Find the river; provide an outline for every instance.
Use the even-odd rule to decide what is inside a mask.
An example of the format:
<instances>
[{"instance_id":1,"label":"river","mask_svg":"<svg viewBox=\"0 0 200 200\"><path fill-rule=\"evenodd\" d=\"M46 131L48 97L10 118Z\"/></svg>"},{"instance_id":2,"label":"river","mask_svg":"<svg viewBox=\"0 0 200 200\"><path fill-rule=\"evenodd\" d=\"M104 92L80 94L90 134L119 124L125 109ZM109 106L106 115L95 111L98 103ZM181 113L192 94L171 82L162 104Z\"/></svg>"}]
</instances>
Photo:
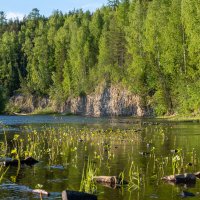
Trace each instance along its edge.
<instances>
[{"instance_id":1,"label":"river","mask_svg":"<svg viewBox=\"0 0 200 200\"><path fill-rule=\"evenodd\" d=\"M196 122L172 122L159 119L144 119L128 117L110 118L95 118L74 116L40 115L32 116L0 116L0 140L3 141L6 133L8 143L10 150L13 148L13 137L18 134L20 138L25 138L32 131L36 130L38 134L46 134L45 139L45 145L51 138L52 130L56 133L67 130L67 137L66 141L59 141L61 146L53 150L48 147L47 151L36 149L39 163L33 166L21 166L18 172L17 167L10 167L4 177L0 184L0 199L40 199L39 194L33 194L30 190L39 186L49 192L50 196L42 198L47 199L61 199L61 192L66 189L79 191L81 187L81 183L82 177L85 167L90 161L95 170L95 175L116 175L123 174L125 179L130 182L130 176L133 184L125 185L117 187L107 187L97 183L93 191L97 196L99 200L137 200L156 199L167 200L171 199L176 200L182 198L183 191L191 192L195 195L192 199L199 199L200 195L200 180L196 180L196 184L190 185L175 185L164 182L161 178L174 173L190 173L200 171L200 124ZM77 133L72 133L75 129ZM53 155L53 151L58 152ZM176 154L173 150L177 150Z\"/></svg>"}]
</instances>

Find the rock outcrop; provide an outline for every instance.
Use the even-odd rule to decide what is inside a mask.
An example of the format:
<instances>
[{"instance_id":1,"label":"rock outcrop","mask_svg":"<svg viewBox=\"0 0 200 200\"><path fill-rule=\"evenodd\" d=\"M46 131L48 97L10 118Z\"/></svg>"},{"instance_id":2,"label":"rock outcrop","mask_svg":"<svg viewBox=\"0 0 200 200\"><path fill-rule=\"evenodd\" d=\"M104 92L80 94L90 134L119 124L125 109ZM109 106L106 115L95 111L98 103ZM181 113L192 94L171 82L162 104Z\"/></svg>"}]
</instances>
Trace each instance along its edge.
<instances>
[{"instance_id":1,"label":"rock outcrop","mask_svg":"<svg viewBox=\"0 0 200 200\"><path fill-rule=\"evenodd\" d=\"M39 97L37 98L33 96L27 97L20 95L15 96L11 98L10 102L15 106L20 108L20 112L30 113L37 109L44 109L48 107L56 112L63 113L70 113L80 115L93 116L97 117L102 116L138 116L140 117L145 116L149 116L152 114L151 110L143 106L141 102L141 98L138 96L133 94L126 89L122 87L118 86L112 86L108 87L100 87L96 89L96 91L88 95L76 97L77 98L69 98L66 102L61 105L55 105L57 103L47 98L43 98Z\"/></svg>"},{"instance_id":2,"label":"rock outcrop","mask_svg":"<svg viewBox=\"0 0 200 200\"><path fill-rule=\"evenodd\" d=\"M100 88L99 91L95 91L95 92L89 95L79 97L68 100L62 112L66 112L71 113L98 117L101 116L131 116L129 115L138 116L146 116L150 114L150 112L141 105L141 101L140 97L132 94L124 88L113 86L112 86L108 88Z\"/></svg>"},{"instance_id":3,"label":"rock outcrop","mask_svg":"<svg viewBox=\"0 0 200 200\"><path fill-rule=\"evenodd\" d=\"M16 95L14 95L14 96L10 98L9 105L11 107L15 107L13 108L16 109L17 112L24 113L31 113L35 111L37 109L44 109L50 105L50 101L48 97L40 97L32 95L28 95L28 96L20 94ZM12 112L12 108L10 109Z\"/></svg>"}]
</instances>

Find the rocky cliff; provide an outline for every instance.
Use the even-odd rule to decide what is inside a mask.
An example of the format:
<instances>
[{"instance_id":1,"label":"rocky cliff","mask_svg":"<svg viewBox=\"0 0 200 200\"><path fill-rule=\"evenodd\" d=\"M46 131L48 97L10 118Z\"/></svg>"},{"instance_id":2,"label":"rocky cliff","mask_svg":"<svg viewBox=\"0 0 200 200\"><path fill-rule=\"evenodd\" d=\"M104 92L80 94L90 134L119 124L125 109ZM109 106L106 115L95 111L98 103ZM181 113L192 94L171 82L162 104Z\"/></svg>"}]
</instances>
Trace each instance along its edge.
<instances>
[{"instance_id":1,"label":"rocky cliff","mask_svg":"<svg viewBox=\"0 0 200 200\"><path fill-rule=\"evenodd\" d=\"M47 98L36 97L32 96L27 97L22 95L16 95L10 99L10 105L12 105L19 108L20 112L30 113L37 109L41 109L50 108L56 112L63 113L69 113L81 115L94 116L96 117L101 116L147 116L151 115L150 111L141 105L141 100L139 96L131 94L129 91L122 87L116 86L111 86L108 88L100 87L94 92L89 95L73 98L69 98L66 102L59 106L53 101Z\"/></svg>"},{"instance_id":2,"label":"rocky cliff","mask_svg":"<svg viewBox=\"0 0 200 200\"><path fill-rule=\"evenodd\" d=\"M12 113L12 112L27 113L31 113L38 109L43 110L41 109L45 109L51 105L53 105L52 104L49 98L35 96L33 95L27 95L17 94L10 98L9 102L7 106L8 107L7 110Z\"/></svg>"}]
</instances>

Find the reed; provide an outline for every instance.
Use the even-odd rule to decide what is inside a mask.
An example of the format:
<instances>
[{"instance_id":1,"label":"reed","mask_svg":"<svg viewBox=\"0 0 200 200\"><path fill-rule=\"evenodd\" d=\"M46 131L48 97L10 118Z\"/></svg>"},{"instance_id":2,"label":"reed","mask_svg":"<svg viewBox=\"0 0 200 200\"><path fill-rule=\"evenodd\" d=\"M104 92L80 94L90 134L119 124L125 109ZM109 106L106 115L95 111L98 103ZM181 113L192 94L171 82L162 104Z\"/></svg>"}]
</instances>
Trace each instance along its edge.
<instances>
[{"instance_id":1,"label":"reed","mask_svg":"<svg viewBox=\"0 0 200 200\"><path fill-rule=\"evenodd\" d=\"M0 166L0 183L1 183L3 179L9 168L9 167L6 168L2 166Z\"/></svg>"},{"instance_id":2,"label":"reed","mask_svg":"<svg viewBox=\"0 0 200 200\"><path fill-rule=\"evenodd\" d=\"M93 179L94 176L96 176L97 170L96 166L92 163L90 159L89 158L87 162L84 166L82 174L82 178L80 186L80 191L90 193L95 193L97 189L97 187L95 181Z\"/></svg>"},{"instance_id":3,"label":"reed","mask_svg":"<svg viewBox=\"0 0 200 200\"><path fill-rule=\"evenodd\" d=\"M132 160L129 170L128 175L129 179L128 188L129 191L134 190L139 190L141 185L141 175L139 169L139 168L137 165L136 167L134 163Z\"/></svg>"}]
</instances>

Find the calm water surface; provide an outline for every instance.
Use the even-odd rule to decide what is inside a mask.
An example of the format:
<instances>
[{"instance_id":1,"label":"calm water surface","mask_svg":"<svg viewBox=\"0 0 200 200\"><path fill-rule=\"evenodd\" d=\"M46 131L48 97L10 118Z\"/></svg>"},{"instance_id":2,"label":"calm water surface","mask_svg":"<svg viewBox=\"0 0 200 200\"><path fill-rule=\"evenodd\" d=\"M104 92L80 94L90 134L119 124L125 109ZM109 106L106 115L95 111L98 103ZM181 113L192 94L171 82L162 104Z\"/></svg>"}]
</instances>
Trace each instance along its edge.
<instances>
[{"instance_id":1,"label":"calm water surface","mask_svg":"<svg viewBox=\"0 0 200 200\"><path fill-rule=\"evenodd\" d=\"M129 180L129 171L132 161L135 171L139 171L140 175L140 181L139 188L134 189L130 189L126 186L118 188L109 188L98 184L96 192L99 200L132 200L160 199L164 200L175 199L173 200L182 199L181 192L186 191L191 192L196 195L190 199L200 199L200 180L197 180L196 184L191 186L183 185L172 185L162 181L160 177L172 174L174 169L172 165L172 161L176 155L170 151L174 149L180 149L181 153L176 158L182 160L177 162L182 166L176 166L176 170L183 172L195 172L200 171L200 124L195 122L167 122L160 120L125 118L95 118L71 116L41 116L0 116L0 122L7 127L0 126L0 140L3 140L4 136L3 131L6 130L8 140L11 140L14 134L21 134L25 137L24 129L28 130L37 129L39 133L45 127L53 127L57 129L60 127L70 126L78 128L85 127L99 129L113 129L124 130L135 129L140 131L136 133L141 137L141 141L135 142L127 139L127 134L124 139L116 140L114 136L108 137L103 141L99 141L109 144L109 151L105 150L101 152L101 159L93 159L96 152L101 151L98 141L89 140L71 142L66 140L66 151L67 153L57 159L55 163L50 163L48 157L42 157L39 163L32 167L22 166L18 174L16 168L11 166L0 185L0 199L40 199L39 196L30 192L38 184L42 185L45 190L49 191L51 195L43 199L61 199L61 192L66 189L79 191L84 166L87 162L88 157L91 158L98 170L98 175L118 175L124 171L125 179ZM150 155L142 155L138 152L150 152ZM189 162L193 166L188 166Z\"/></svg>"}]
</instances>

